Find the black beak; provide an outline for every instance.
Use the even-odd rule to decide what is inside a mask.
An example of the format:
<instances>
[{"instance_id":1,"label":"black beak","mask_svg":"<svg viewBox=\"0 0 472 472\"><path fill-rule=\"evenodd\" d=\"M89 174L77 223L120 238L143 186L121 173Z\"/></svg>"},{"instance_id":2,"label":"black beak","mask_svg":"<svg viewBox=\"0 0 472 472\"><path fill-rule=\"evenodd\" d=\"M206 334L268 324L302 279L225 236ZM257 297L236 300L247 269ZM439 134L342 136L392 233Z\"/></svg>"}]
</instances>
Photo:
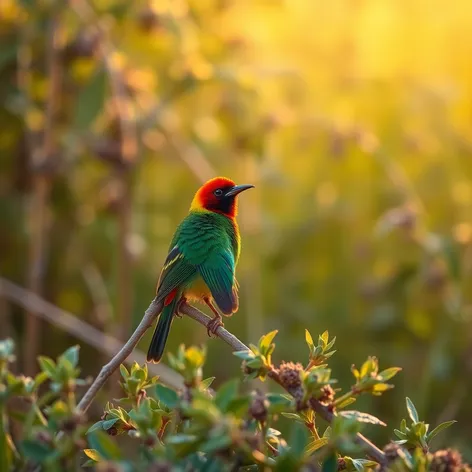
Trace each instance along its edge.
<instances>
[{"instance_id":1,"label":"black beak","mask_svg":"<svg viewBox=\"0 0 472 472\"><path fill-rule=\"evenodd\" d=\"M230 197L235 196L242 192L251 188L254 188L254 185L248 184L244 184L240 185L237 185L231 188L225 195L226 197Z\"/></svg>"}]
</instances>

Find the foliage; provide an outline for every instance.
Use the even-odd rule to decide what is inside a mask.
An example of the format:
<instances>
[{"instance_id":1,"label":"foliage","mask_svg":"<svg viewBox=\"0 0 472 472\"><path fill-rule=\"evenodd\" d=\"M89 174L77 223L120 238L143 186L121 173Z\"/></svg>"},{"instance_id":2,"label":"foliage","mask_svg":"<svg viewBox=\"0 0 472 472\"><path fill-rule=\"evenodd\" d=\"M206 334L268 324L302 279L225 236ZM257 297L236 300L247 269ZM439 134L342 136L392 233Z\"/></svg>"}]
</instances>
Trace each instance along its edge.
<instances>
[{"instance_id":1,"label":"foliage","mask_svg":"<svg viewBox=\"0 0 472 472\"><path fill-rule=\"evenodd\" d=\"M287 392L263 392L244 388L238 378L231 379L213 390L211 386L213 378L202 379L202 370L207 355L204 348L181 346L176 355L169 354L171 366L186 378L182 391L175 391L163 385L157 377L149 378L147 365L133 364L129 370L122 365L120 369L123 397L107 402L100 420L87 428L83 416L76 411L76 388L86 384L78 377L78 347L70 348L55 361L44 356L38 359L42 371L34 379L15 375L9 370L14 358L14 346L11 340L0 342L0 457L3 470L41 467L37 470L73 470L79 459L83 467L94 467L98 470L232 470L318 470L329 471L344 470L361 472L378 468L405 472L418 470L419 464L425 470L468 470L457 451L430 453L429 443L439 432L451 425L453 421L443 423L428 434L428 425L420 421L413 403L407 397L407 408L412 423L409 428L402 419L400 429L393 432L402 439L392 444L396 447L394 456L363 442L358 434L367 424L386 427L385 423L369 413L343 409L348 397L354 402L361 393L380 395L388 390L372 388L391 378L400 370L391 368L378 373L378 363L370 357L356 375L356 383L340 403L331 387L334 382L327 364L313 363L313 344L311 336L307 333L309 356L305 369L299 364L285 362L276 368L272 361L276 331L263 336L247 353L234 353L243 359L245 378L270 377L283 387ZM452 458L462 464L455 469L443 469L444 462ZM285 435L277 428L283 417L290 424ZM135 444L133 451L122 447L122 437ZM320 339L324 346L333 346L326 331ZM373 379L368 388L357 388L367 376ZM21 436L11 434L21 424ZM324 419L326 425L321 434L319 421Z\"/></svg>"}]
</instances>

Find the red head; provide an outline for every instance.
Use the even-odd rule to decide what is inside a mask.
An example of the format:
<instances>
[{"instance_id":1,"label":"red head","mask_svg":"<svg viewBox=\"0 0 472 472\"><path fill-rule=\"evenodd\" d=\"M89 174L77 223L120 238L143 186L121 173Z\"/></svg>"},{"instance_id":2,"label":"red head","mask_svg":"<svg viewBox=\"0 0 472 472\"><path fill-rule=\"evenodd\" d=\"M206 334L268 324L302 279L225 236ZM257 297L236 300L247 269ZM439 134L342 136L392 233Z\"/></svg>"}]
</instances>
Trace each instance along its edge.
<instances>
[{"instance_id":1,"label":"red head","mask_svg":"<svg viewBox=\"0 0 472 472\"><path fill-rule=\"evenodd\" d=\"M237 212L237 195L243 191L255 187L252 185L236 185L232 180L222 177L216 177L206 182L196 193L191 205L191 210L205 210L220 213L232 218L236 216Z\"/></svg>"}]
</instances>

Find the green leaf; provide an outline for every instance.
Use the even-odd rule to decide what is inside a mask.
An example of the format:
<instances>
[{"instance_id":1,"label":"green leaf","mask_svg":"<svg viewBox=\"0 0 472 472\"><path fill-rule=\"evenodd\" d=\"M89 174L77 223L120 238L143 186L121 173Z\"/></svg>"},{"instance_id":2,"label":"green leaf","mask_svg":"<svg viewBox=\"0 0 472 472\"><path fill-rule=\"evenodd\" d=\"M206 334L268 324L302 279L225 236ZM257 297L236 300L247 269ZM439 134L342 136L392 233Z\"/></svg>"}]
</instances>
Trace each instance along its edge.
<instances>
[{"instance_id":1,"label":"green leaf","mask_svg":"<svg viewBox=\"0 0 472 472\"><path fill-rule=\"evenodd\" d=\"M341 409L346 407L355 402L356 402L357 399L354 397L348 397L350 398L346 398L345 400L338 404L336 406L337 409Z\"/></svg>"},{"instance_id":2,"label":"green leaf","mask_svg":"<svg viewBox=\"0 0 472 472\"><path fill-rule=\"evenodd\" d=\"M281 394L272 393L268 393L266 397L269 402L269 411L272 413L281 413L285 411L291 407L292 401L287 395Z\"/></svg>"},{"instance_id":3,"label":"green leaf","mask_svg":"<svg viewBox=\"0 0 472 472\"><path fill-rule=\"evenodd\" d=\"M408 412L409 415L413 423L418 423L419 421L419 417L416 409L412 401L407 397L406 398L406 404Z\"/></svg>"},{"instance_id":4,"label":"green leaf","mask_svg":"<svg viewBox=\"0 0 472 472\"><path fill-rule=\"evenodd\" d=\"M158 383L155 388L156 395L160 402L170 409L176 408L179 402L179 398L177 393L173 390L166 387Z\"/></svg>"},{"instance_id":5,"label":"green leaf","mask_svg":"<svg viewBox=\"0 0 472 472\"><path fill-rule=\"evenodd\" d=\"M88 434L94 431L103 429L103 421L99 421L95 423L87 430L86 434Z\"/></svg>"},{"instance_id":6,"label":"green leaf","mask_svg":"<svg viewBox=\"0 0 472 472\"><path fill-rule=\"evenodd\" d=\"M79 350L80 346L76 345L71 347L64 352L60 357L66 359L74 368L77 367L79 358Z\"/></svg>"},{"instance_id":7,"label":"green leaf","mask_svg":"<svg viewBox=\"0 0 472 472\"><path fill-rule=\"evenodd\" d=\"M329 339L329 335L328 331L326 331L320 336L320 340L324 348L326 347Z\"/></svg>"},{"instance_id":8,"label":"green leaf","mask_svg":"<svg viewBox=\"0 0 472 472\"><path fill-rule=\"evenodd\" d=\"M322 467L322 472L336 472L337 470L337 458L335 453L331 453L324 461Z\"/></svg>"},{"instance_id":9,"label":"green leaf","mask_svg":"<svg viewBox=\"0 0 472 472\"><path fill-rule=\"evenodd\" d=\"M299 457L302 455L307 443L307 431L304 425L299 423L295 423L292 432L290 443L292 453L296 456Z\"/></svg>"},{"instance_id":10,"label":"green leaf","mask_svg":"<svg viewBox=\"0 0 472 472\"><path fill-rule=\"evenodd\" d=\"M359 472L366 470L366 468L371 468L375 467L379 464L378 463L374 461L366 459L351 459L351 461L356 470Z\"/></svg>"},{"instance_id":11,"label":"green leaf","mask_svg":"<svg viewBox=\"0 0 472 472\"><path fill-rule=\"evenodd\" d=\"M314 452L315 452L329 442L329 438L323 437L322 438L316 439L309 443L305 449L305 453L306 455L310 455Z\"/></svg>"},{"instance_id":12,"label":"green leaf","mask_svg":"<svg viewBox=\"0 0 472 472\"><path fill-rule=\"evenodd\" d=\"M233 352L233 355L244 360L246 360L254 358L254 354L249 350L244 350L242 351L237 351Z\"/></svg>"},{"instance_id":13,"label":"green leaf","mask_svg":"<svg viewBox=\"0 0 472 472\"><path fill-rule=\"evenodd\" d=\"M394 433L398 438L403 439L407 438L407 435L401 431L397 429L394 429Z\"/></svg>"},{"instance_id":14,"label":"green leaf","mask_svg":"<svg viewBox=\"0 0 472 472\"><path fill-rule=\"evenodd\" d=\"M45 356L39 356L38 358L38 362L42 371L46 372L49 378L53 378L55 376L56 370L56 365L54 361L50 358Z\"/></svg>"},{"instance_id":15,"label":"green leaf","mask_svg":"<svg viewBox=\"0 0 472 472\"><path fill-rule=\"evenodd\" d=\"M401 371L402 369L398 367L393 367L386 369L378 374L378 377L382 377L378 380L380 380L384 382L389 380L394 377L397 373Z\"/></svg>"},{"instance_id":16,"label":"green leaf","mask_svg":"<svg viewBox=\"0 0 472 472\"><path fill-rule=\"evenodd\" d=\"M100 68L82 89L76 100L74 121L76 127L80 130L84 130L90 127L103 108L105 103L107 88L107 77L104 70Z\"/></svg>"},{"instance_id":17,"label":"green leaf","mask_svg":"<svg viewBox=\"0 0 472 472\"><path fill-rule=\"evenodd\" d=\"M427 437L428 442L432 440L437 434L449 427L453 424L457 422L458 421L452 420L451 421L447 421L440 424L435 428L431 431Z\"/></svg>"},{"instance_id":18,"label":"green leaf","mask_svg":"<svg viewBox=\"0 0 472 472\"><path fill-rule=\"evenodd\" d=\"M217 377L210 377L206 379L205 379L200 382L200 388L203 390L207 390L211 385L215 379Z\"/></svg>"},{"instance_id":19,"label":"green leaf","mask_svg":"<svg viewBox=\"0 0 472 472\"><path fill-rule=\"evenodd\" d=\"M301 422L305 422L304 421L300 416L300 415L294 413L286 412L282 412L282 416L286 417L286 418Z\"/></svg>"},{"instance_id":20,"label":"green leaf","mask_svg":"<svg viewBox=\"0 0 472 472\"><path fill-rule=\"evenodd\" d=\"M359 422L372 424L386 426L386 424L378 418L370 414L353 410L347 410L339 413L339 416L349 419L353 419Z\"/></svg>"},{"instance_id":21,"label":"green leaf","mask_svg":"<svg viewBox=\"0 0 472 472\"><path fill-rule=\"evenodd\" d=\"M273 339L274 339L278 332L278 330L273 330L260 338L259 344L260 350L265 352L269 348L272 343Z\"/></svg>"},{"instance_id":22,"label":"green leaf","mask_svg":"<svg viewBox=\"0 0 472 472\"><path fill-rule=\"evenodd\" d=\"M85 455L93 461L96 462L98 462L103 459L100 455L97 450L93 449L84 449L84 451Z\"/></svg>"},{"instance_id":23,"label":"green leaf","mask_svg":"<svg viewBox=\"0 0 472 472\"><path fill-rule=\"evenodd\" d=\"M35 462L42 463L52 455L55 451L47 445L29 439L25 439L21 444L21 449L26 457L31 460Z\"/></svg>"},{"instance_id":24,"label":"green leaf","mask_svg":"<svg viewBox=\"0 0 472 472\"><path fill-rule=\"evenodd\" d=\"M97 430L89 435L89 443L92 448L97 450L98 454L107 460L121 460L122 457L121 450L115 441L113 441L109 435L103 431Z\"/></svg>"},{"instance_id":25,"label":"green leaf","mask_svg":"<svg viewBox=\"0 0 472 472\"><path fill-rule=\"evenodd\" d=\"M366 468L370 468L374 467L378 465L377 462L365 459L355 459L349 458L352 464L356 470L358 472L362 472L366 470Z\"/></svg>"},{"instance_id":26,"label":"green leaf","mask_svg":"<svg viewBox=\"0 0 472 472\"><path fill-rule=\"evenodd\" d=\"M311 353L312 349L313 351L314 345L313 339L310 333L306 328L305 331L305 339L308 346L310 350Z\"/></svg>"},{"instance_id":27,"label":"green leaf","mask_svg":"<svg viewBox=\"0 0 472 472\"><path fill-rule=\"evenodd\" d=\"M215 402L218 407L223 411L225 411L232 400L237 396L239 388L239 379L235 379L229 381L225 383L219 388L215 398Z\"/></svg>"},{"instance_id":28,"label":"green leaf","mask_svg":"<svg viewBox=\"0 0 472 472\"><path fill-rule=\"evenodd\" d=\"M120 364L120 372L122 377L126 380L129 376L129 372L125 366L124 364Z\"/></svg>"},{"instance_id":29,"label":"green leaf","mask_svg":"<svg viewBox=\"0 0 472 472\"><path fill-rule=\"evenodd\" d=\"M231 438L227 435L223 434L223 435L211 438L207 441L201 446L201 451L207 453L212 453L219 450L224 449L230 446L232 442Z\"/></svg>"},{"instance_id":30,"label":"green leaf","mask_svg":"<svg viewBox=\"0 0 472 472\"><path fill-rule=\"evenodd\" d=\"M186 444L191 444L197 442L200 438L196 435L188 434L179 434L177 435L171 436L167 438L166 439L166 443L169 444L177 445Z\"/></svg>"},{"instance_id":31,"label":"green leaf","mask_svg":"<svg viewBox=\"0 0 472 472\"><path fill-rule=\"evenodd\" d=\"M118 422L121 419L119 418L114 418L107 420L103 421L101 425L103 430L107 431L109 429L114 426L114 424Z\"/></svg>"}]
</instances>

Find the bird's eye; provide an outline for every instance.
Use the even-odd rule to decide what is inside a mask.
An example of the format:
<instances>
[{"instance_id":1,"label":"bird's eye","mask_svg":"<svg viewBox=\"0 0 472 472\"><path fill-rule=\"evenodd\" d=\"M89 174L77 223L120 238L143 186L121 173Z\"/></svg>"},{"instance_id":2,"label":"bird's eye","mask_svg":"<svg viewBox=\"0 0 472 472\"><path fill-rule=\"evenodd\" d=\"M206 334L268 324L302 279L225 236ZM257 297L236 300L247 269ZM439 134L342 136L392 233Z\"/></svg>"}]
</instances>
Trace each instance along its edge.
<instances>
[{"instance_id":1,"label":"bird's eye","mask_svg":"<svg viewBox=\"0 0 472 472\"><path fill-rule=\"evenodd\" d=\"M214 191L214 195L218 197L222 196L223 194L223 190L221 189L217 189Z\"/></svg>"}]
</instances>

